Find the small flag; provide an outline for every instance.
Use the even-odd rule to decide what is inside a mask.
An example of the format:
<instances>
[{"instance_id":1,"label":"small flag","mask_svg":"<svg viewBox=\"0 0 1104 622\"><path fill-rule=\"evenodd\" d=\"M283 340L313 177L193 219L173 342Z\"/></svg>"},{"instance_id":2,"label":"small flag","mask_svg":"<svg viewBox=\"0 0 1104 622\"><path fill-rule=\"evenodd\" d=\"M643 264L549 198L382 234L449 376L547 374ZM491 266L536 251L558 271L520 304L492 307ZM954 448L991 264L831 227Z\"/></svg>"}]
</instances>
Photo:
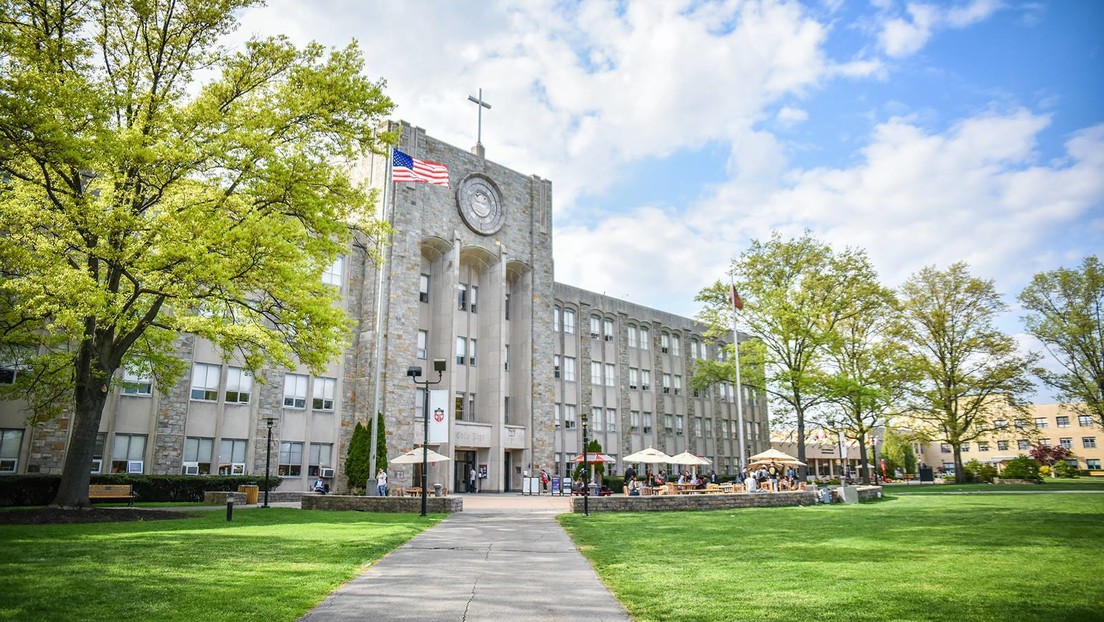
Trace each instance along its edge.
<instances>
[{"instance_id":1,"label":"small flag","mask_svg":"<svg viewBox=\"0 0 1104 622\"><path fill-rule=\"evenodd\" d=\"M729 302L738 310L742 311L744 304L736 289L734 285L731 285L729 293Z\"/></svg>"},{"instance_id":2,"label":"small flag","mask_svg":"<svg viewBox=\"0 0 1104 622\"><path fill-rule=\"evenodd\" d=\"M397 150L393 150L392 161L393 168L392 177L394 183L423 182L450 188L447 166L439 163L419 160Z\"/></svg>"}]
</instances>

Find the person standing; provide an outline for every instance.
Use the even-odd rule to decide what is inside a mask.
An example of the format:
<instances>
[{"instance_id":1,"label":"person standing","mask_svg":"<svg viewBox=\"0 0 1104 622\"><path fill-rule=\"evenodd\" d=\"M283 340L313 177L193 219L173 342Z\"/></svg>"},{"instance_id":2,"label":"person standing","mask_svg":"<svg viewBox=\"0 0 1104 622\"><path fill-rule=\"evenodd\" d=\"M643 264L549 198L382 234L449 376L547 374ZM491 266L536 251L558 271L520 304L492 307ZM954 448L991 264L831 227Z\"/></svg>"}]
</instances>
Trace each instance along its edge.
<instances>
[{"instance_id":1,"label":"person standing","mask_svg":"<svg viewBox=\"0 0 1104 622\"><path fill-rule=\"evenodd\" d=\"M541 469L540 474L540 479L543 491L543 492L548 493L548 486L550 479L545 469Z\"/></svg>"},{"instance_id":2,"label":"person standing","mask_svg":"<svg viewBox=\"0 0 1104 622\"><path fill-rule=\"evenodd\" d=\"M468 479L468 492L473 493L477 491L476 483L477 479L477 472L474 466L475 465L471 465L469 472Z\"/></svg>"},{"instance_id":3,"label":"person standing","mask_svg":"<svg viewBox=\"0 0 1104 622\"><path fill-rule=\"evenodd\" d=\"M625 471L624 476L625 482L629 482L637 476L635 469L630 465Z\"/></svg>"},{"instance_id":4,"label":"person standing","mask_svg":"<svg viewBox=\"0 0 1104 622\"><path fill-rule=\"evenodd\" d=\"M376 477L377 487L377 496L387 496L387 474L384 469L380 468L377 473Z\"/></svg>"}]
</instances>

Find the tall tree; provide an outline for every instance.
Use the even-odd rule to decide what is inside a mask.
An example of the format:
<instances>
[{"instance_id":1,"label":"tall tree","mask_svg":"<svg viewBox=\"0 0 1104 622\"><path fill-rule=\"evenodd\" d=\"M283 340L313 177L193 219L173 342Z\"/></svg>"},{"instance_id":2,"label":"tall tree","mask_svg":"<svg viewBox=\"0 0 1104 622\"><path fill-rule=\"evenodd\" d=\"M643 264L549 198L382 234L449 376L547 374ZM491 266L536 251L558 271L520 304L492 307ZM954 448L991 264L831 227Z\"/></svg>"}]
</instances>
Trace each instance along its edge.
<instances>
[{"instance_id":1,"label":"tall tree","mask_svg":"<svg viewBox=\"0 0 1104 622\"><path fill-rule=\"evenodd\" d=\"M884 433L883 454L887 462L887 467L891 473L898 467L906 474L916 474L917 460L913 445L913 441L910 436L901 432L892 426L887 426Z\"/></svg>"},{"instance_id":2,"label":"tall tree","mask_svg":"<svg viewBox=\"0 0 1104 622\"><path fill-rule=\"evenodd\" d=\"M104 405L119 367L147 369L166 388L183 369L172 353L182 332L205 338L252 370L269 361L319 370L340 353L348 334L348 321L321 275L347 248L354 228L375 239L387 228L370 216L370 196L347 178L345 163L394 139L377 128L393 107L379 83L362 76L363 61L355 44L331 52L314 43L298 50L284 38L252 39L239 51L225 51L217 42L236 27L235 14L255 0L152 0L148 2L9 0L0 5L0 173L7 183L0 196L0 346L19 355L25 372L16 390L26 396L37 419L73 409L72 431L55 506L88 506L89 467Z\"/></svg>"},{"instance_id":3,"label":"tall tree","mask_svg":"<svg viewBox=\"0 0 1104 622\"><path fill-rule=\"evenodd\" d=\"M971 276L967 265L959 261L943 272L929 266L909 278L900 291L902 314L894 334L908 351L909 365L918 376L908 390L908 414L927 438L948 443L953 451L956 481L964 482L961 454L961 444L1004 430L1010 413L1028 414L1023 398L1033 388L1028 372L1038 356L1019 354L1014 340L994 326L995 320L1007 307L991 282Z\"/></svg>"},{"instance_id":4,"label":"tall tree","mask_svg":"<svg viewBox=\"0 0 1104 622\"><path fill-rule=\"evenodd\" d=\"M758 340L761 346L748 349L757 373L775 408L776 418L796 424L798 438L805 439L806 414L825 400L821 362L837 324L862 312L860 301L871 287L877 287L877 279L864 253L850 248L838 253L806 232L801 238L785 239L776 231L767 242L755 241L732 265L733 282L744 302L744 309L736 317L737 326ZM732 330L734 309L728 301L729 283L718 282L698 293L696 300L705 304L697 318L710 327L706 337L721 339ZM696 365L693 381L696 387L716 381L734 382L734 366ZM804 442L799 442L799 460L806 462ZM741 345L741 359L746 353ZM745 368L741 360L741 374Z\"/></svg>"},{"instance_id":5,"label":"tall tree","mask_svg":"<svg viewBox=\"0 0 1104 622\"><path fill-rule=\"evenodd\" d=\"M1057 372L1038 367L1035 372L1043 382L1057 391L1058 398L1068 408L1081 415L1092 417L1098 426L1104 428L1104 269L1096 255L1084 258L1080 269L1061 269L1037 274L1018 297L1027 313L1023 318L1027 331L1042 342L1051 356L1059 363L1063 371Z\"/></svg>"},{"instance_id":6,"label":"tall tree","mask_svg":"<svg viewBox=\"0 0 1104 622\"><path fill-rule=\"evenodd\" d=\"M377 472L380 469L387 470L388 464L388 458L387 441L383 413L377 413L376 430L376 463L375 467Z\"/></svg>"},{"instance_id":7,"label":"tall tree","mask_svg":"<svg viewBox=\"0 0 1104 622\"><path fill-rule=\"evenodd\" d=\"M349 488L362 488L366 491L370 489L368 481L374 474L370 461L370 435L368 429L359 421L355 427L349 444L344 465L344 471Z\"/></svg>"}]
</instances>

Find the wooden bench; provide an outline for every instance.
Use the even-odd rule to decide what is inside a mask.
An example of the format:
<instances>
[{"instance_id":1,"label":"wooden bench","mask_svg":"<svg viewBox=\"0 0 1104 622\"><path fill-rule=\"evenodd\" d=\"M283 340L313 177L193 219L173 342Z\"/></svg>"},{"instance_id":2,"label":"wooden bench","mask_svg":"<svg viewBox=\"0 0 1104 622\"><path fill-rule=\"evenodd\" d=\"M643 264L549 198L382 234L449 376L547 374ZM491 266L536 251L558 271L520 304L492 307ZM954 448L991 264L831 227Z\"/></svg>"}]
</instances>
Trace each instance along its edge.
<instances>
[{"instance_id":1,"label":"wooden bench","mask_svg":"<svg viewBox=\"0 0 1104 622\"><path fill-rule=\"evenodd\" d=\"M120 500L124 499L128 501L128 505L133 506L134 501L137 496L133 491L133 485L111 484L89 484L88 496L90 501L115 499Z\"/></svg>"}]
</instances>

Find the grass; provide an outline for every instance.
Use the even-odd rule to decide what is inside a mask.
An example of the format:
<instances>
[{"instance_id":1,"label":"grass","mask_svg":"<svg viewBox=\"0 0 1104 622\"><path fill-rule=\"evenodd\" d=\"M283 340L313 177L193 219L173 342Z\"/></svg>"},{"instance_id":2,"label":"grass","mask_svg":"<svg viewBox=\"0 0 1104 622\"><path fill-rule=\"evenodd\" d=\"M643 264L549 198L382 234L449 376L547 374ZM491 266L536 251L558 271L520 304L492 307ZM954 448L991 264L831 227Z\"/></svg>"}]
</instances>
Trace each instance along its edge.
<instances>
[{"instance_id":1,"label":"grass","mask_svg":"<svg viewBox=\"0 0 1104 622\"><path fill-rule=\"evenodd\" d=\"M1041 484L927 484L889 485L885 489L893 494L934 494L968 492L978 492L993 493L1027 491L1038 492L1069 491L1104 491L1104 477L1080 477L1076 478L1045 478Z\"/></svg>"},{"instance_id":2,"label":"grass","mask_svg":"<svg viewBox=\"0 0 1104 622\"><path fill-rule=\"evenodd\" d=\"M434 515L428 520L414 515L316 511L282 508L238 509L229 524L223 512L201 512L193 519L66 525L3 525L0 533L0 620L146 620L171 621L219 620L279 622L295 620L323 600L330 591L419 532L439 521L444 515Z\"/></svg>"},{"instance_id":3,"label":"grass","mask_svg":"<svg viewBox=\"0 0 1104 622\"><path fill-rule=\"evenodd\" d=\"M564 515L559 518L603 579L637 621L777 620L902 621L1075 621L1104 619L1104 585L1098 577L1104 543L1104 495L890 495L881 501L856 505L748 509L736 511Z\"/></svg>"}]
</instances>

